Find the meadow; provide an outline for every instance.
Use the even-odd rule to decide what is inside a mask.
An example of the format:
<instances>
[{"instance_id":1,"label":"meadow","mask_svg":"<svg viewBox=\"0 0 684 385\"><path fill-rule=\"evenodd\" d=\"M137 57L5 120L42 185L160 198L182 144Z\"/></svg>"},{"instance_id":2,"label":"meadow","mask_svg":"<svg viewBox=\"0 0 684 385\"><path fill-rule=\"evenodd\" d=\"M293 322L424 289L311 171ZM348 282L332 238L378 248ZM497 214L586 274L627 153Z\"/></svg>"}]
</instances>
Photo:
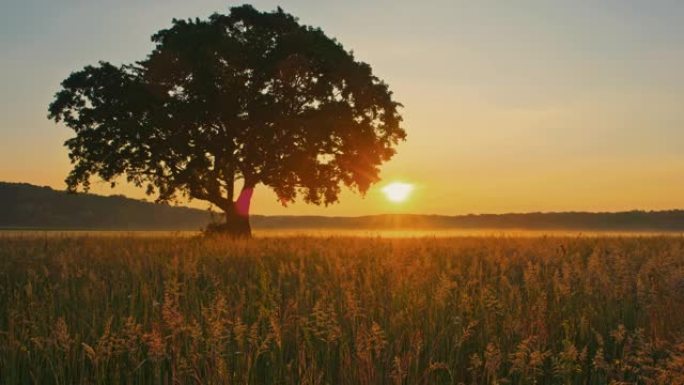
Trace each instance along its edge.
<instances>
[{"instance_id":1,"label":"meadow","mask_svg":"<svg viewBox=\"0 0 684 385\"><path fill-rule=\"evenodd\" d=\"M684 384L684 240L681 236L529 237L430 237L400 238L321 236L260 237L250 240L211 239L189 236L100 236L87 234L53 237L27 234L0 237L0 384L576 384Z\"/></svg>"}]
</instances>

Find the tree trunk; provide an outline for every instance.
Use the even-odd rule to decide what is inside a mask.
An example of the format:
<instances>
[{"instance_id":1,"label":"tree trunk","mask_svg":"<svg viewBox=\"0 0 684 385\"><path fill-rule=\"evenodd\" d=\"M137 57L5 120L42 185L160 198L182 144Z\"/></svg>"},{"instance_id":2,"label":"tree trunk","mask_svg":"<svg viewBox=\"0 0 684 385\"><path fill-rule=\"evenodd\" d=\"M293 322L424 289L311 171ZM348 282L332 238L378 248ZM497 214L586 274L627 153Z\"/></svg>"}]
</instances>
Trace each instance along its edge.
<instances>
[{"instance_id":1,"label":"tree trunk","mask_svg":"<svg viewBox=\"0 0 684 385\"><path fill-rule=\"evenodd\" d=\"M251 228L248 215L240 215L234 206L233 209L225 212L226 220L225 224L221 226L220 231L221 232L234 237L247 238L251 237Z\"/></svg>"},{"instance_id":2,"label":"tree trunk","mask_svg":"<svg viewBox=\"0 0 684 385\"><path fill-rule=\"evenodd\" d=\"M249 220L249 210L254 187L247 185L242 189L238 199L227 206L223 206L225 214L225 222L221 223L211 223L205 230L205 234L210 235L214 234L225 235L237 238L251 238L251 228Z\"/></svg>"},{"instance_id":3,"label":"tree trunk","mask_svg":"<svg viewBox=\"0 0 684 385\"><path fill-rule=\"evenodd\" d=\"M226 223L218 228L219 231L235 237L243 237L247 238L251 237L251 228L249 220L249 210L254 187L245 186L242 190L237 200L232 205L232 207L225 211L226 219Z\"/></svg>"}]
</instances>

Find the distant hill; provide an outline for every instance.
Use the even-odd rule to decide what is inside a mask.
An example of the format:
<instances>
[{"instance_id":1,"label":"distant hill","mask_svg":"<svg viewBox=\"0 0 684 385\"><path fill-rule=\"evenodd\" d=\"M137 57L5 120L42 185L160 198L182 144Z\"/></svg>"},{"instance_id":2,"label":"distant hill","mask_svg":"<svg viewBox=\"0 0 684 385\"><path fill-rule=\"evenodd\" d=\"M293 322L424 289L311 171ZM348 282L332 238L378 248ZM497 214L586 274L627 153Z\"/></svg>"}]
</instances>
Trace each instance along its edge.
<instances>
[{"instance_id":1,"label":"distant hill","mask_svg":"<svg viewBox=\"0 0 684 385\"><path fill-rule=\"evenodd\" d=\"M21 229L150 230L198 230L210 222L210 214L203 210L152 203L119 196L102 196L91 194L70 194L50 188L21 183L0 183L0 228ZM452 216L397 214L349 217L307 216L252 216L252 226L257 229L479 229L562 230L599 231L663 231L684 232L684 210L663 211L635 211L611 213L568 212L558 213L488 214Z\"/></svg>"},{"instance_id":2,"label":"distant hill","mask_svg":"<svg viewBox=\"0 0 684 385\"><path fill-rule=\"evenodd\" d=\"M137 230L166 230L199 229L209 222L210 216L207 211L146 202L119 196L102 196L91 194L71 194L48 187L41 187L28 184L8 183L0 182L0 228L37 229L106 229Z\"/></svg>"}]
</instances>

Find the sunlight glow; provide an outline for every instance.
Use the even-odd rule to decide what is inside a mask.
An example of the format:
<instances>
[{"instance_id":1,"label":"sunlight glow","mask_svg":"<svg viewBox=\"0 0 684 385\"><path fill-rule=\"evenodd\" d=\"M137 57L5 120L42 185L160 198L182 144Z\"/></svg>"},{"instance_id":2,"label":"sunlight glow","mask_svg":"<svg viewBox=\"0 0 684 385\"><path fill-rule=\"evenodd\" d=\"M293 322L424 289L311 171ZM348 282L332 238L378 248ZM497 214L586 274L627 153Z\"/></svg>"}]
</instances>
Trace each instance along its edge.
<instances>
[{"instance_id":1,"label":"sunlight glow","mask_svg":"<svg viewBox=\"0 0 684 385\"><path fill-rule=\"evenodd\" d=\"M387 199L393 202L402 202L406 200L409 196L413 190L414 186L410 184L406 183L398 182L394 182L389 184L382 189L383 193L386 195Z\"/></svg>"}]
</instances>

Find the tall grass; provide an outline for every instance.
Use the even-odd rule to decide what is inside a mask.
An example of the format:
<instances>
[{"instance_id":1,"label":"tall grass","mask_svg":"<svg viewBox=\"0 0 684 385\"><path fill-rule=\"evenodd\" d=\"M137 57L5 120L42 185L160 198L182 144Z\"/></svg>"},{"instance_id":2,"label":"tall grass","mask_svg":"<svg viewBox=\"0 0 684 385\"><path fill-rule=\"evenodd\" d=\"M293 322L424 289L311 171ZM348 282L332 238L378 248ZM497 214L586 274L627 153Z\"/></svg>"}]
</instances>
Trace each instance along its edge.
<instances>
[{"instance_id":1,"label":"tall grass","mask_svg":"<svg viewBox=\"0 0 684 385\"><path fill-rule=\"evenodd\" d=\"M0 384L639 384L684 384L684 238L456 238L450 239L278 238L237 241L215 239L106 237L0 237Z\"/></svg>"}]
</instances>

